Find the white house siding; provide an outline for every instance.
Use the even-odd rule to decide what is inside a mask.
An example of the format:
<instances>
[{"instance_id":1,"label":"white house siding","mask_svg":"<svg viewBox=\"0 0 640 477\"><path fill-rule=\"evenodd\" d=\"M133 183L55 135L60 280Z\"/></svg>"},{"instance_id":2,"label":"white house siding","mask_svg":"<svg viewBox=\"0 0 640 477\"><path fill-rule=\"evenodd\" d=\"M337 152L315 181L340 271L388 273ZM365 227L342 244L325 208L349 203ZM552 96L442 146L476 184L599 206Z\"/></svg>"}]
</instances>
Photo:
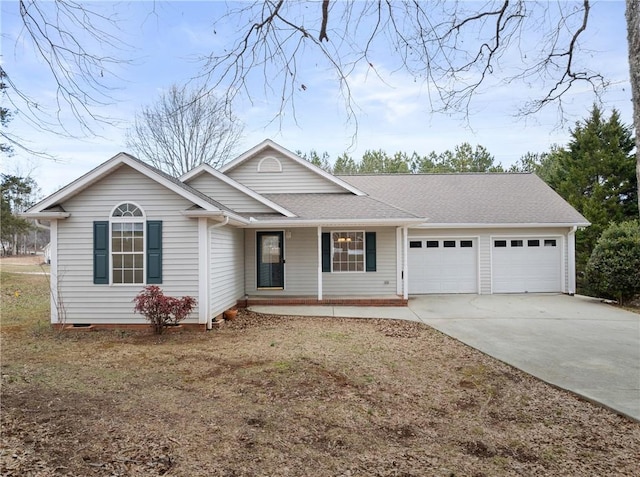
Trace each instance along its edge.
<instances>
[{"instance_id":1,"label":"white house siding","mask_svg":"<svg viewBox=\"0 0 640 477\"><path fill-rule=\"evenodd\" d=\"M323 294L338 296L377 296L384 297L396 295L396 283L397 277L396 268L397 264L396 245L396 230L394 226L385 228L365 228L364 232L376 232L376 260L377 270L373 272L343 273L323 273ZM330 232L334 230L349 230L349 228L342 227L334 229L325 229L324 232ZM351 230L362 230L357 227Z\"/></svg>"},{"instance_id":2,"label":"white house siding","mask_svg":"<svg viewBox=\"0 0 640 477\"><path fill-rule=\"evenodd\" d=\"M272 150L266 150L226 173L232 178L260 194L277 193L345 193L344 189L332 182L292 160L283 156ZM258 172L258 165L264 157L276 157L282 165L282 172Z\"/></svg>"},{"instance_id":3,"label":"white house siding","mask_svg":"<svg viewBox=\"0 0 640 477\"><path fill-rule=\"evenodd\" d=\"M300 296L315 296L317 292L317 228L294 228L286 230L290 233L284 233L285 290L257 290L256 263L257 258L256 239L256 230L248 228L245 232L245 287L249 295ZM276 231L284 229L264 229L264 231Z\"/></svg>"},{"instance_id":4,"label":"white house siding","mask_svg":"<svg viewBox=\"0 0 640 477\"><path fill-rule=\"evenodd\" d=\"M197 220L185 217L181 213L193 204L127 166L123 166L107 177L92 185L89 190L81 192L61 205L72 216L58 222L58 264L59 289L66 313L66 323L121 324L146 323L143 316L133 313L133 299L144 285L93 285L93 220L108 220L112 209L121 202L132 202L143 208L147 220L163 220L163 282L160 286L167 295L176 296L190 295L198 299L198 245ZM184 323L197 323L198 311L197 307Z\"/></svg>"},{"instance_id":5,"label":"white house siding","mask_svg":"<svg viewBox=\"0 0 640 477\"><path fill-rule=\"evenodd\" d=\"M235 188L206 173L204 173L186 182L191 186L222 204L239 213L273 213L271 208L249 196Z\"/></svg>"},{"instance_id":6,"label":"white house siding","mask_svg":"<svg viewBox=\"0 0 640 477\"><path fill-rule=\"evenodd\" d=\"M558 246L562 247L562 254L565 263L558 266L563 266L564 275L562 279L565 291L568 284L568 261L567 236L569 228L493 228L489 229L471 228L434 229L424 228L417 228L409 229L409 240L419 237L426 238L430 237L439 238L445 237L466 238L478 238L478 244L479 294L492 294L492 238L502 237L557 236L559 240ZM409 263L409 280L411 280L411 263Z\"/></svg>"},{"instance_id":7,"label":"white house siding","mask_svg":"<svg viewBox=\"0 0 640 477\"><path fill-rule=\"evenodd\" d=\"M210 250L210 314L212 318L235 305L244 295L244 230L228 227L221 228L211 228L209 232Z\"/></svg>"},{"instance_id":8,"label":"white house siding","mask_svg":"<svg viewBox=\"0 0 640 477\"><path fill-rule=\"evenodd\" d=\"M317 228L293 228L285 231L284 247L285 263L285 290L258 290L256 286L256 230L245 230L245 287L249 295L270 296L316 296L318 291L317 280L318 270L317 255ZM387 296L396 295L396 239L395 228L370 228L364 229L357 227L352 230L376 231L377 272L345 273L322 272L323 286L323 296ZM322 232L330 232L335 229L325 228ZM349 227L341 227L334 230L347 230Z\"/></svg>"}]
</instances>

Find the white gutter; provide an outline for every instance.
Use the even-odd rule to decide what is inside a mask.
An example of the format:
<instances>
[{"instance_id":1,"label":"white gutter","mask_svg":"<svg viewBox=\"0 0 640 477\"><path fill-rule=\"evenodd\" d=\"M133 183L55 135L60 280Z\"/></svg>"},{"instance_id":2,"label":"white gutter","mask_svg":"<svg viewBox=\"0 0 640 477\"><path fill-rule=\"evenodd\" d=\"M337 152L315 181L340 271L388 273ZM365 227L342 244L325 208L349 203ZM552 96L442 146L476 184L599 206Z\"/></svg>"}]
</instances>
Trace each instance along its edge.
<instances>
[{"instance_id":1,"label":"white gutter","mask_svg":"<svg viewBox=\"0 0 640 477\"><path fill-rule=\"evenodd\" d=\"M408 226L425 223L423 218L402 220L394 219L324 219L320 220L316 219L269 220L260 220L252 217L248 228L281 227L293 228L300 227L346 225L355 226L359 225L366 226Z\"/></svg>"},{"instance_id":2,"label":"white gutter","mask_svg":"<svg viewBox=\"0 0 640 477\"><path fill-rule=\"evenodd\" d=\"M589 222L581 223L434 223L424 222L417 228L442 229L473 228L547 228L554 227L561 228L578 226L583 227L591 225Z\"/></svg>"},{"instance_id":3,"label":"white gutter","mask_svg":"<svg viewBox=\"0 0 640 477\"><path fill-rule=\"evenodd\" d=\"M33 219L54 220L69 218L71 214L68 212L35 212L31 213L27 212L23 212L23 213L16 214L20 217L28 219Z\"/></svg>"}]
</instances>

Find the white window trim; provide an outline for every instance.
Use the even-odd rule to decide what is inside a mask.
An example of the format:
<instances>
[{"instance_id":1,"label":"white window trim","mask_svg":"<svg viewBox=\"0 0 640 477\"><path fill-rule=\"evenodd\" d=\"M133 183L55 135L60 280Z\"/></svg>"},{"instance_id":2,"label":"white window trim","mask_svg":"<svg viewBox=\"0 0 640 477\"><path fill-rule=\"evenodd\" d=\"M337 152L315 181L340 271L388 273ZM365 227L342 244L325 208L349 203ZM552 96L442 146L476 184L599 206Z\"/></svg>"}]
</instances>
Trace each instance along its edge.
<instances>
[{"instance_id":1,"label":"white window trim","mask_svg":"<svg viewBox=\"0 0 640 477\"><path fill-rule=\"evenodd\" d=\"M257 172L260 173L281 173L283 169L281 161L277 158L273 156L264 156L259 162L257 166ZM267 161L277 165L277 170L262 170L263 162L264 162Z\"/></svg>"},{"instance_id":2,"label":"white window trim","mask_svg":"<svg viewBox=\"0 0 640 477\"><path fill-rule=\"evenodd\" d=\"M364 230L330 230L331 244L331 273L344 274L355 274L366 273L366 234ZM363 271L334 271L334 252L335 254L333 235L335 233L361 233L363 238L363 248L362 252L363 258Z\"/></svg>"},{"instance_id":3,"label":"white window trim","mask_svg":"<svg viewBox=\"0 0 640 477\"><path fill-rule=\"evenodd\" d=\"M123 286L134 287L146 286L147 256L146 246L147 238L147 230L146 229L147 219L145 210L138 204L132 201L122 201L115 205L110 213L109 220L109 285L119 287ZM113 276L113 255L114 253L112 245L113 237L113 223L143 223L143 248L142 252L143 256L143 279L141 283L114 283ZM113 214L121 205L129 203L135 206L142 212L142 216L134 216L114 217Z\"/></svg>"}]
</instances>

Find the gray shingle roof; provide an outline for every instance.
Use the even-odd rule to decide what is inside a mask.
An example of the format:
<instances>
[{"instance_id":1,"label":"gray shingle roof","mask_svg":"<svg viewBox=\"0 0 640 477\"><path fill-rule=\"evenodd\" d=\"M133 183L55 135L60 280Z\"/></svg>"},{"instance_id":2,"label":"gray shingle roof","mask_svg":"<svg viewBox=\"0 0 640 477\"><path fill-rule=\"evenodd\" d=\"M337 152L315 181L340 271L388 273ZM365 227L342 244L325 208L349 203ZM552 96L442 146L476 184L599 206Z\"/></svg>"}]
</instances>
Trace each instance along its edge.
<instances>
[{"instance_id":1,"label":"gray shingle roof","mask_svg":"<svg viewBox=\"0 0 640 477\"><path fill-rule=\"evenodd\" d=\"M364 175L340 176L343 180L352 184L371 196L422 217L428 217L428 223L439 224L563 224L585 225L589 222L545 183L534 174L388 174L386 175Z\"/></svg>"},{"instance_id":2,"label":"gray shingle roof","mask_svg":"<svg viewBox=\"0 0 640 477\"><path fill-rule=\"evenodd\" d=\"M197 196L207 202L221 210L234 213L234 211L226 206L217 201L198 190L183 182L177 178L149 164L126 152L121 152L121 154L125 155L138 163L142 166L150 170L159 175L190 193Z\"/></svg>"},{"instance_id":3,"label":"gray shingle roof","mask_svg":"<svg viewBox=\"0 0 640 477\"><path fill-rule=\"evenodd\" d=\"M421 217L371 197L348 194L325 193L327 194L308 193L310 194L263 194L269 199L294 213L300 219L316 219L320 220L333 219L413 219Z\"/></svg>"}]
</instances>

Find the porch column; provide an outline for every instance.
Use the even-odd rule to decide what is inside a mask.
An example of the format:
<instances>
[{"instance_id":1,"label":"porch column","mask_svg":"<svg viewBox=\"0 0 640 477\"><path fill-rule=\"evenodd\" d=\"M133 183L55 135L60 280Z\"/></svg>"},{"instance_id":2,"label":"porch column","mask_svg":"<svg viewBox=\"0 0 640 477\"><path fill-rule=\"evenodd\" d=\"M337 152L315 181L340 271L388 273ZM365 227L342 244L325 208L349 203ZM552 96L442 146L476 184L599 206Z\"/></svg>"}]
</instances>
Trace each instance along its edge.
<instances>
[{"instance_id":1,"label":"porch column","mask_svg":"<svg viewBox=\"0 0 640 477\"><path fill-rule=\"evenodd\" d=\"M402 227L396 227L396 266L397 276L396 280L397 286L396 294L400 296L403 292L403 250L404 248L402 244Z\"/></svg>"},{"instance_id":2,"label":"porch column","mask_svg":"<svg viewBox=\"0 0 640 477\"><path fill-rule=\"evenodd\" d=\"M403 297L406 301L408 298L408 285L409 281L408 264L408 225L403 228L403 271L404 275L403 288Z\"/></svg>"},{"instance_id":3,"label":"porch column","mask_svg":"<svg viewBox=\"0 0 640 477\"><path fill-rule=\"evenodd\" d=\"M208 330L211 326L211 322L209 319L209 260L208 219L201 216L198 220L198 238L199 256L198 265L199 269L198 274L198 305L199 311L198 324L205 324Z\"/></svg>"},{"instance_id":4,"label":"porch column","mask_svg":"<svg viewBox=\"0 0 640 477\"><path fill-rule=\"evenodd\" d=\"M317 287L317 291L318 301L321 301L323 299L322 268L322 227L318 225L317 230L317 280L318 284Z\"/></svg>"}]
</instances>

